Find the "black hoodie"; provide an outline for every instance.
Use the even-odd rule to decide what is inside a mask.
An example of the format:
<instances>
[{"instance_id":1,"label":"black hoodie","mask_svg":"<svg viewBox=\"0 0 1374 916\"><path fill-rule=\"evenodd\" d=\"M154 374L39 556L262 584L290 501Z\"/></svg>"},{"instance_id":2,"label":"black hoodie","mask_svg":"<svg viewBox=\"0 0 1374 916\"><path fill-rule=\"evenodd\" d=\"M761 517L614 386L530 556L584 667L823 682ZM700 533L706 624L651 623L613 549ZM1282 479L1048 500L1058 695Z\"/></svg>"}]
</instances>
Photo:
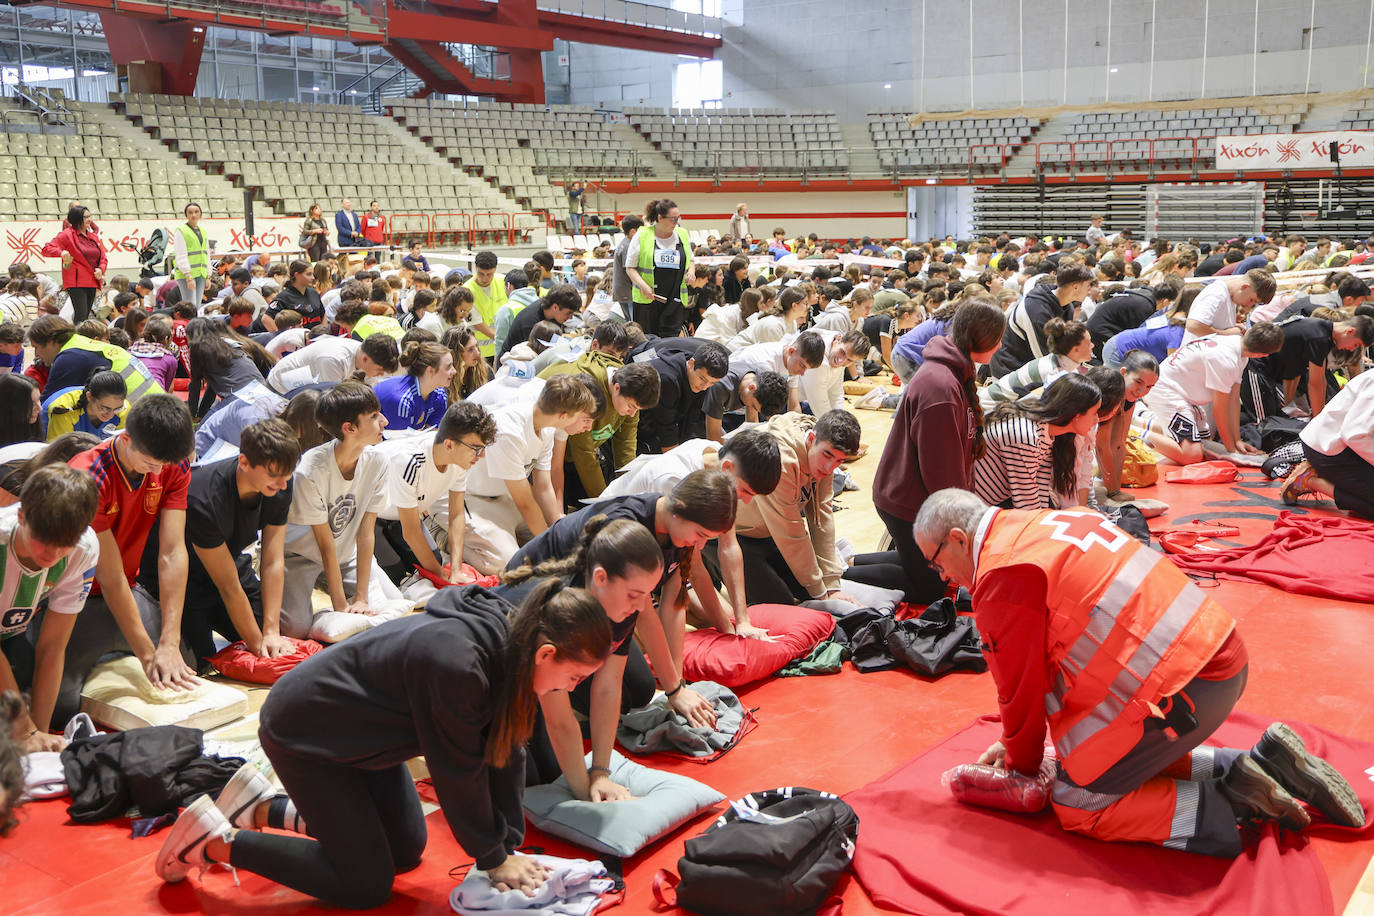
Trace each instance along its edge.
<instances>
[{"instance_id":1,"label":"black hoodie","mask_svg":"<svg viewBox=\"0 0 1374 916\"><path fill-rule=\"evenodd\" d=\"M483 758L495 701L494 686L501 683L509 604L480 588L473 586L441 590L422 613L389 622L308 658L275 684L260 713L260 733L265 742L299 758L376 771L424 755L438 799L455 839L483 870L499 865L523 840L522 802L525 768L524 749L516 750L505 769L492 769Z\"/></svg>"},{"instance_id":2,"label":"black hoodie","mask_svg":"<svg viewBox=\"0 0 1374 916\"><path fill-rule=\"evenodd\" d=\"M1054 287L1045 282L1035 286L1007 312L1007 322L1001 347L994 355L989 367L993 378L999 378L1016 370L1026 363L1047 354L1049 350L1044 331L1045 322L1056 317L1071 321L1078 303L1060 304Z\"/></svg>"}]
</instances>

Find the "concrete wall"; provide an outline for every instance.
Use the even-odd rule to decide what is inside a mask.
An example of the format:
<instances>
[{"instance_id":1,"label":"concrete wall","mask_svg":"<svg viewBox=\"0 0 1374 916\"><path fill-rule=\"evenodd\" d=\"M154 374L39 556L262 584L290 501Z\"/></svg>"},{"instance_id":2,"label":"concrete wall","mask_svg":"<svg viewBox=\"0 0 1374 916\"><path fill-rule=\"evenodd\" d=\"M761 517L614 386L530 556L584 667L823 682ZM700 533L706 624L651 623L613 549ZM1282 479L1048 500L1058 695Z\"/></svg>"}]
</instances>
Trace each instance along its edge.
<instances>
[{"instance_id":1,"label":"concrete wall","mask_svg":"<svg viewBox=\"0 0 1374 916\"><path fill-rule=\"evenodd\" d=\"M639 192L621 195L601 193L592 198L591 208L600 211L622 211L642 213L645 203L653 196L667 196L679 205L686 228L728 232L730 218L738 203L747 203L751 214L751 233L756 237L769 237L774 227L783 227L789 235L816 233L824 238L846 238L867 235L899 239L907 234L906 193L895 189L891 191L852 192L831 191L757 192L753 191L704 193L677 191L656 195Z\"/></svg>"},{"instance_id":2,"label":"concrete wall","mask_svg":"<svg viewBox=\"0 0 1374 916\"><path fill-rule=\"evenodd\" d=\"M861 121L870 108L905 106L930 111L1126 101L1168 100L1311 91L1342 91L1373 86L1369 38L1374 6L1369 0L1049 0L1040 4L1018 0L908 0L850 0L841 6L819 0L725 0L722 59L726 107L810 107L836 110L842 120ZM569 97L576 103L671 105L674 56L571 44Z\"/></svg>"}]
</instances>

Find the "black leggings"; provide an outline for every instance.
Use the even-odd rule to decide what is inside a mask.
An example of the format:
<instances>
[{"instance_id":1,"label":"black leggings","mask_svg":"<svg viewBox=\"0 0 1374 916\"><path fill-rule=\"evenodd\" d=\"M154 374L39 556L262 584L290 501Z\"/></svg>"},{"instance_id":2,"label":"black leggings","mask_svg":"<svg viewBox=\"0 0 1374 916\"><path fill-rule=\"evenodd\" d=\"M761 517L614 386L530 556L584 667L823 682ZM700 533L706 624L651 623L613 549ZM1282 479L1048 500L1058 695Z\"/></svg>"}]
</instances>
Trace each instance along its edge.
<instances>
[{"instance_id":1,"label":"black leggings","mask_svg":"<svg viewBox=\"0 0 1374 916\"><path fill-rule=\"evenodd\" d=\"M648 705L652 699L657 686L654 674L638 645L632 641L629 646L621 687L621 714ZM527 750L527 785L542 785L555 781L562 773L541 713L539 713ZM572 710L590 717L591 686L593 678L588 676L570 694Z\"/></svg>"},{"instance_id":2,"label":"black leggings","mask_svg":"<svg viewBox=\"0 0 1374 916\"><path fill-rule=\"evenodd\" d=\"M1335 502L1338 508L1352 513L1362 518L1374 520L1374 467L1349 446L1336 455L1328 456L1303 443L1304 456L1318 476L1333 485Z\"/></svg>"},{"instance_id":3,"label":"black leggings","mask_svg":"<svg viewBox=\"0 0 1374 916\"><path fill-rule=\"evenodd\" d=\"M78 325L83 321L89 318L98 292L97 288L73 287L66 290L73 309L73 324Z\"/></svg>"},{"instance_id":4,"label":"black leggings","mask_svg":"<svg viewBox=\"0 0 1374 916\"><path fill-rule=\"evenodd\" d=\"M852 564L843 574L843 579L890 590L904 591L904 601L914 604L919 598L910 591L911 581L902 562L900 554L895 550L858 554L852 557Z\"/></svg>"},{"instance_id":5,"label":"black leggings","mask_svg":"<svg viewBox=\"0 0 1374 916\"><path fill-rule=\"evenodd\" d=\"M893 538L893 546L899 557L906 576L906 583L903 587L907 602L921 607L941 599L946 593L946 583L930 566L915 542L912 521L899 518L875 507L876 512Z\"/></svg>"},{"instance_id":6,"label":"black leggings","mask_svg":"<svg viewBox=\"0 0 1374 916\"><path fill-rule=\"evenodd\" d=\"M808 600L812 597L796 578L787 561L771 538L758 538L739 536L738 541L745 571L745 591L747 604L772 604L793 605ZM713 562L718 563L716 544L713 540L703 552L703 556L709 555Z\"/></svg>"},{"instance_id":7,"label":"black leggings","mask_svg":"<svg viewBox=\"0 0 1374 916\"><path fill-rule=\"evenodd\" d=\"M301 758L263 740L263 748L314 839L240 830L230 847L230 863L343 909L372 909L389 899L395 875L417 867L428 839L425 820L413 778L404 764L373 771Z\"/></svg>"}]
</instances>

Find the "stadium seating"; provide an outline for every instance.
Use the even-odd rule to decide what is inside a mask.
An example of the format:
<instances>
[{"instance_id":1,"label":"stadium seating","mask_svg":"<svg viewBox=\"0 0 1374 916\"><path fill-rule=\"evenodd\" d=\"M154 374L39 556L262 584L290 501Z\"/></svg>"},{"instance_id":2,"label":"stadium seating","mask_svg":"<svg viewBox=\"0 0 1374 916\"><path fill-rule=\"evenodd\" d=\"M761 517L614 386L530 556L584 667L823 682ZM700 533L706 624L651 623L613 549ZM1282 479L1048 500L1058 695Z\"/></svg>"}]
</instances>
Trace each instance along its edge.
<instances>
[{"instance_id":1,"label":"stadium seating","mask_svg":"<svg viewBox=\"0 0 1374 916\"><path fill-rule=\"evenodd\" d=\"M1356 106L1346 111L1341 120L1340 127L1344 129L1359 130L1374 130L1374 96L1360 101Z\"/></svg>"},{"instance_id":2,"label":"stadium seating","mask_svg":"<svg viewBox=\"0 0 1374 916\"><path fill-rule=\"evenodd\" d=\"M1300 103L1280 103L1263 112L1253 107L1206 108L1171 110L1138 110L1084 113L1077 115L1069 126L1064 141L1040 145L1040 163L1049 171L1087 168L1097 170L1108 163L1113 167L1139 167L1152 158L1159 168L1191 169L1196 158L1204 165L1211 157L1212 145L1201 142L1219 135L1261 132L1291 132L1302 120L1307 105Z\"/></svg>"},{"instance_id":3,"label":"stadium seating","mask_svg":"<svg viewBox=\"0 0 1374 916\"><path fill-rule=\"evenodd\" d=\"M361 210L376 198L391 217L394 231L418 230L426 214L456 212L498 214L479 228L488 232L507 227L519 206L483 179L468 175L407 134L391 119L369 115L352 106L135 95L115 99L129 119L211 174L218 174L261 193L262 199L288 215L302 215L317 202L327 215L334 213L341 198L350 197ZM543 222L532 214L525 214L518 219L525 230Z\"/></svg>"},{"instance_id":4,"label":"stadium seating","mask_svg":"<svg viewBox=\"0 0 1374 916\"><path fill-rule=\"evenodd\" d=\"M849 170L849 154L841 139L841 132L835 113L821 110L743 109L679 109L668 111L627 106L625 113L634 127L688 174L717 176L798 173L837 174Z\"/></svg>"},{"instance_id":5,"label":"stadium seating","mask_svg":"<svg viewBox=\"0 0 1374 916\"><path fill-rule=\"evenodd\" d=\"M886 109L868 113L868 126L882 167L889 172L924 174L968 170L972 156L975 164L996 167L1030 139L1043 121L1024 117L986 118L963 118L947 120L925 120L913 127L910 123L912 112L899 109Z\"/></svg>"}]
</instances>

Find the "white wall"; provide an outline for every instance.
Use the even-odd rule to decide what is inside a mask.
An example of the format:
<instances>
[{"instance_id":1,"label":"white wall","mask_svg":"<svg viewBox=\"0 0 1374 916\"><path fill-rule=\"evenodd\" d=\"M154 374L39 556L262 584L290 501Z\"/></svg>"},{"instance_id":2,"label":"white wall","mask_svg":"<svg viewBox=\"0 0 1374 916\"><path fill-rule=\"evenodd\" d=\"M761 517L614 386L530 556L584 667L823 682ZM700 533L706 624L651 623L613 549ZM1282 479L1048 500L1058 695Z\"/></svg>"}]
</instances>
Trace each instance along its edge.
<instances>
[{"instance_id":1,"label":"white wall","mask_svg":"<svg viewBox=\"0 0 1374 916\"><path fill-rule=\"evenodd\" d=\"M870 108L908 106L929 111L1125 101L1166 100L1314 91L1339 91L1372 87L1370 29L1374 8L1370 0L998 0L852 0L840 5L822 0L725 0L722 59L726 107L803 107L835 109L843 121L862 121ZM674 56L574 44L570 46L571 100L576 103L671 105Z\"/></svg>"}]
</instances>

